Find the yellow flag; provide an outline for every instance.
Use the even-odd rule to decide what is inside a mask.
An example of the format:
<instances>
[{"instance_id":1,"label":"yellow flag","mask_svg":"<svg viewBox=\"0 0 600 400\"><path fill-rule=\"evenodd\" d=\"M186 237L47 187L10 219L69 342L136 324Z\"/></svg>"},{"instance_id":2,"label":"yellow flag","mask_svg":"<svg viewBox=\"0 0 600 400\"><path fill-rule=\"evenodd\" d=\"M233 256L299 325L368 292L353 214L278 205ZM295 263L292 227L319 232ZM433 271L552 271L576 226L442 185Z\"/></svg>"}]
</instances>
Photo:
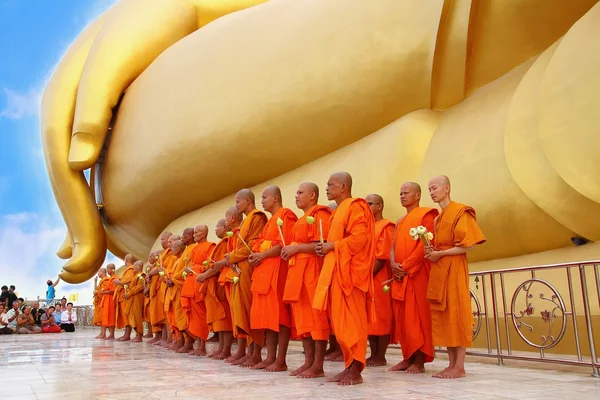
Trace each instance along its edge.
<instances>
[{"instance_id":1,"label":"yellow flag","mask_svg":"<svg viewBox=\"0 0 600 400\"><path fill-rule=\"evenodd\" d=\"M77 293L72 293L74 294L70 294L68 298L68 302L77 302L78 300L78 298L79 294Z\"/></svg>"}]
</instances>

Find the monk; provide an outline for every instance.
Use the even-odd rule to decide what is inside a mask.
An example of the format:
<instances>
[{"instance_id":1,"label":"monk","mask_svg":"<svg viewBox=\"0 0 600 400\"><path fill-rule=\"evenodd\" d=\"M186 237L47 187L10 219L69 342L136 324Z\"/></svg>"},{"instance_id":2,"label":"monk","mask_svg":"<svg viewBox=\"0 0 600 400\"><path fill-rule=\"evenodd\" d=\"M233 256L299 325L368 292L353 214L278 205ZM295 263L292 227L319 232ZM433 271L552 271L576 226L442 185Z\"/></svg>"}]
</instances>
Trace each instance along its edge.
<instances>
[{"instance_id":1,"label":"monk","mask_svg":"<svg viewBox=\"0 0 600 400\"><path fill-rule=\"evenodd\" d=\"M154 252L150 253L148 263L145 270L146 278L146 292L145 313L150 325L150 331L154 334L154 338L147 343L154 344L161 340L162 336L162 327L164 323L164 298L161 302L157 297L157 293L160 285L160 278L157 266L160 254L159 250Z\"/></svg>"},{"instance_id":2,"label":"monk","mask_svg":"<svg viewBox=\"0 0 600 400\"><path fill-rule=\"evenodd\" d=\"M102 319L102 328L105 333L108 329L109 336L102 338L106 340L115 340L114 330L115 332L115 318L116 308L114 300L114 296L115 286L114 281L116 278L116 267L113 263L107 265L106 269L109 279L104 289L100 289L100 294L102 297L101 301Z\"/></svg>"},{"instance_id":3,"label":"monk","mask_svg":"<svg viewBox=\"0 0 600 400\"><path fill-rule=\"evenodd\" d=\"M429 183L430 197L441 207L441 214L436 218L434 233L434 246L425 246L425 257L432 263L427 293L427 299L431 305L433 345L447 347L449 358L449 366L433 376L446 379L466 377L464 366L467 347L472 346L472 336L473 318L470 298L468 265L466 253L476 245L484 243L486 239L477 224L475 212L471 207L452 201L450 197L450 182L447 176L438 176L431 179Z\"/></svg>"},{"instance_id":4,"label":"monk","mask_svg":"<svg viewBox=\"0 0 600 400\"><path fill-rule=\"evenodd\" d=\"M280 257L281 249L287 244L292 243L293 233L293 227L297 220L297 216L288 208L283 207L280 188L276 186L270 186L263 190L261 201L262 208L271 215L258 240L253 247L254 253L250 255L248 261L254 269L251 289L253 298L250 317L251 329L256 330L262 330L266 332L267 355L265 360L253 366L252 369L263 369L267 372L279 372L287 370L286 356L290 338L291 328L291 321L289 305L283 303L283 295L288 269L288 262Z\"/></svg>"},{"instance_id":5,"label":"monk","mask_svg":"<svg viewBox=\"0 0 600 400\"><path fill-rule=\"evenodd\" d=\"M239 365L243 367L250 367L262 362L261 350L264 345L265 335L264 330L251 330L250 317L253 296L251 290L254 267L249 264L248 258L251 254L250 250L258 239L264 228L268 218L264 213L256 209L255 202L255 197L252 191L248 189L242 189L235 195L235 203L237 210L246 216L237 235L236 248L225 256L229 265L237 264L237 268L240 272L238 277L239 281L232 286L232 301L234 324L234 333L247 335L250 348L246 356L239 360Z\"/></svg>"},{"instance_id":6,"label":"monk","mask_svg":"<svg viewBox=\"0 0 600 400\"><path fill-rule=\"evenodd\" d=\"M369 367L385 366L387 362L385 355L390 342L390 338L392 331L392 309L391 298L389 292L383 290L384 285L391 279L392 275L389 261L393 238L395 224L391 221L383 218L384 200L379 194L368 194L365 198L370 208L375 220L375 260L373 268L373 275L375 300L376 322L372 323L368 325L368 335L371 354L366 361Z\"/></svg>"},{"instance_id":7,"label":"monk","mask_svg":"<svg viewBox=\"0 0 600 400\"><path fill-rule=\"evenodd\" d=\"M134 256L131 254L127 254L124 259L126 267L121 279L114 279L115 289L114 296L116 309L115 320L115 325L117 329L125 328L125 331L122 337L118 338L117 341L129 341L131 337L132 328L129 324L129 320L125 311L126 305L124 294L127 288L131 283L134 277L133 265L136 261Z\"/></svg>"},{"instance_id":8,"label":"monk","mask_svg":"<svg viewBox=\"0 0 600 400\"><path fill-rule=\"evenodd\" d=\"M143 261L136 261L133 265L133 277L124 292L125 306L125 314L128 319L128 324L136 333L136 335L132 342L142 342L143 330L144 330L143 321L143 311L144 297L143 295L145 276L143 272Z\"/></svg>"},{"instance_id":9,"label":"monk","mask_svg":"<svg viewBox=\"0 0 600 400\"><path fill-rule=\"evenodd\" d=\"M426 228L429 233L434 231L434 221L438 214L436 209L419 206L421 195L421 187L417 183L408 182L401 185L400 196L401 204L406 210L406 215L397 221L395 233L395 239L390 254L390 261L394 280L391 284L392 305L395 323L392 335L392 343L400 343L404 360L389 369L391 371L405 371L409 373L423 373L425 369L424 364L434 360L434 348L432 340L430 307L426 297L427 288L431 266L429 260L425 259L425 247L423 239L415 240L410 236L410 229L422 226Z\"/></svg>"},{"instance_id":10,"label":"monk","mask_svg":"<svg viewBox=\"0 0 600 400\"><path fill-rule=\"evenodd\" d=\"M188 331L190 336L195 338L199 342L197 350L191 350L189 354L200 356L206 356L206 342L208 338L209 328L207 321L207 310L205 300L207 296L206 291L202 283L197 280L200 275L206 268L204 264L215 247L215 244L207 240L208 234L208 226L204 225L198 225L193 228L193 239L195 243L191 255L191 263L185 271L187 276L182 293L182 303L188 314ZM188 296L188 292L190 285L191 280L192 296Z\"/></svg>"},{"instance_id":11,"label":"monk","mask_svg":"<svg viewBox=\"0 0 600 400\"><path fill-rule=\"evenodd\" d=\"M219 283L220 271L215 268L214 264L219 261L223 260L227 251L227 241L230 239L226 236L227 228L225 219L221 219L217 223L215 230L215 234L221 240L212 249L207 259L207 269L196 278L198 282L202 283L202 289L205 293L206 319L209 328L212 329L213 333L218 335L218 348L207 356L217 360L222 360L230 357L233 338L233 323L230 309L229 298L225 284L230 285L230 282L225 281L223 285Z\"/></svg>"},{"instance_id":12,"label":"monk","mask_svg":"<svg viewBox=\"0 0 600 400\"><path fill-rule=\"evenodd\" d=\"M170 349L173 347L177 347L179 340L173 329L169 316L169 305L168 298L169 286L167 285L167 281L171 276L178 258L173 252L173 245L175 241L181 240L181 236L171 234L167 239L167 249L162 252L159 258L160 266L159 277L162 271L162 283L160 287L158 296L163 297L163 310L165 317L165 322L163 334L163 342L157 342L156 344L164 348Z\"/></svg>"},{"instance_id":13,"label":"monk","mask_svg":"<svg viewBox=\"0 0 600 400\"><path fill-rule=\"evenodd\" d=\"M325 257L323 266L318 282L313 305L318 310L328 310L333 331L344 356L345 370L326 381L336 382L340 385L352 385L362 383L363 379L361 373L366 363L367 323L374 319L373 268L375 257L374 227L375 221L366 201L361 198L352 198L351 192L352 184L352 177L344 171L330 175L326 190L328 199L336 202L338 206L332 215L326 243L316 245L316 254Z\"/></svg>"},{"instance_id":14,"label":"monk","mask_svg":"<svg viewBox=\"0 0 600 400\"><path fill-rule=\"evenodd\" d=\"M285 260L289 260L289 268L285 288L283 300L290 303L297 333L302 340L304 351L305 360L304 364L290 373L291 376L296 376L300 378L315 378L324 376L324 370L323 366L330 329L326 311L318 311L312 307L317 284L323 263L323 258L315 254L316 245L322 238L326 238L329 231L329 221L332 211L327 207L318 205L319 189L316 184L307 182L300 184L295 195L296 206L304 212L303 216L294 224L292 243L281 250L281 257Z\"/></svg>"},{"instance_id":15,"label":"monk","mask_svg":"<svg viewBox=\"0 0 600 400\"><path fill-rule=\"evenodd\" d=\"M173 336L177 339L169 349L180 353L188 353L193 347L195 338L191 337L188 331L189 322L186 310L182 307L181 294L185 278L182 274L191 260L184 256L186 246L182 240L175 240L172 244L172 251L176 258L176 261L172 270L169 274L166 283L168 288L165 300L165 308L169 307L167 313Z\"/></svg>"},{"instance_id":16,"label":"monk","mask_svg":"<svg viewBox=\"0 0 600 400\"><path fill-rule=\"evenodd\" d=\"M93 322L94 326L101 326L101 331L99 335L94 338L98 339L104 339L106 336L106 327L102 327L102 299L103 295L100 293L107 288L109 282L109 278L106 273L106 268L103 267L99 270L97 275L94 279L94 298L93 302L94 306L94 315ZM101 280L98 284L98 277Z\"/></svg>"},{"instance_id":17,"label":"monk","mask_svg":"<svg viewBox=\"0 0 600 400\"><path fill-rule=\"evenodd\" d=\"M223 241L226 246L225 254L220 255L221 250L217 254L216 249L213 259L214 263L213 267L216 271L220 271L218 281L225 290L226 297L229 303L232 320L232 335L237 342L237 349L236 353L225 358L225 362L235 365L239 365L245 361L247 342L247 336L239 332L234 326L234 311L232 297L232 293L235 278L239 279L239 266L235 263L230 265L226 257L237 248L238 237L243 219L243 213L239 212L236 207L231 207L226 211L225 220L228 231ZM230 231L231 237L226 236Z\"/></svg>"}]
</instances>

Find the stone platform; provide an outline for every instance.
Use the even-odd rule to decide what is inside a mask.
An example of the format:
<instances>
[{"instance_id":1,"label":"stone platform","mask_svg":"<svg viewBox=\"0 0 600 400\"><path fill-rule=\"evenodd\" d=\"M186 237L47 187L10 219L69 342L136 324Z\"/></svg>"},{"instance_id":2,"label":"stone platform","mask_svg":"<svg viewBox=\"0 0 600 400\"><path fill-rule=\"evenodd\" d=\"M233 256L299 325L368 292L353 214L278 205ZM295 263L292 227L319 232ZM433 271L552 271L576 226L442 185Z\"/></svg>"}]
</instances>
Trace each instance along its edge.
<instances>
[{"instance_id":1,"label":"stone platform","mask_svg":"<svg viewBox=\"0 0 600 400\"><path fill-rule=\"evenodd\" d=\"M147 344L110 342L95 340L96 330L86 329L74 333L31 335L0 335L0 398L4 400L55 399L69 400L80 399L166 399L176 398L203 399L358 399L474 399L598 399L600 395L600 379L591 377L588 369L515 362L501 368L491 361L469 358L467 367L469 376L464 379L450 381L431 378L431 373L441 370L447 362L443 355L428 366L428 374L415 375L388 372L386 368L367 369L364 374L365 383L352 387L339 387L321 379L303 380L287 376L287 373L269 373L244 369L204 358L177 354ZM303 359L300 343L294 342L290 347L288 365L292 368L299 366ZM327 362L325 375L330 376L343 368L343 364ZM399 361L399 351L392 349L388 358L389 366Z\"/></svg>"}]
</instances>

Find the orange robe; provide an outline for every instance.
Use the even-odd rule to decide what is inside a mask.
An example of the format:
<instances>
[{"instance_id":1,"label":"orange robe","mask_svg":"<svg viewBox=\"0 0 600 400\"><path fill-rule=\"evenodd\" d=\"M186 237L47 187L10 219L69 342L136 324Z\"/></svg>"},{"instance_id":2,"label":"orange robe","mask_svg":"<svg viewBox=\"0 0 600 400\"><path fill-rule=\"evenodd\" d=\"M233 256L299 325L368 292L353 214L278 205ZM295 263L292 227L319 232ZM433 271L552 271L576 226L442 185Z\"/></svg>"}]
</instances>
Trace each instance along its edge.
<instances>
[{"instance_id":1,"label":"orange robe","mask_svg":"<svg viewBox=\"0 0 600 400\"><path fill-rule=\"evenodd\" d=\"M124 296L125 290L124 286L120 285L116 285L114 296L116 309L115 320L115 325L117 329L122 329L129 325L129 320L126 311L125 312L126 305ZM124 272L120 280L125 284L130 285L131 281L133 280L134 276L133 266L128 266Z\"/></svg>"},{"instance_id":2,"label":"orange robe","mask_svg":"<svg viewBox=\"0 0 600 400\"><path fill-rule=\"evenodd\" d=\"M238 283L232 285L231 301L232 305L234 324L234 335L249 335L248 345L255 341L261 348L264 344L264 331L258 330L251 330L250 317L252 302L252 294L251 287L254 268L249 264L248 259L250 252L242 242L241 240L236 240L236 248L229 254L230 264L236 264L241 271ZM256 209L251 211L243 222L240 228L239 235L245 242L251 248L258 239L266 224L267 220L267 216L262 212Z\"/></svg>"},{"instance_id":3,"label":"orange robe","mask_svg":"<svg viewBox=\"0 0 600 400\"><path fill-rule=\"evenodd\" d=\"M143 334L143 316L144 294L143 296L145 274L140 273L139 274L135 274L129 284L127 291L128 299L125 299L125 313L128 319L128 325L132 327L138 334Z\"/></svg>"},{"instance_id":4,"label":"orange robe","mask_svg":"<svg viewBox=\"0 0 600 400\"><path fill-rule=\"evenodd\" d=\"M209 329L215 332L232 331L232 320L230 306L228 299L226 286L230 286L231 283L225 280L222 285L219 281L220 273L205 280L201 287L201 291L204 295L204 300L206 307L206 320ZM224 238L216 245L211 248L209 255L210 259L216 262L224 259L227 249L227 243L229 238Z\"/></svg>"},{"instance_id":5,"label":"orange robe","mask_svg":"<svg viewBox=\"0 0 600 400\"><path fill-rule=\"evenodd\" d=\"M187 330L189 323L186 310L183 308L181 294L185 279L182 274L182 273L191 261L191 257L187 258L185 250L177 259L172 270L169 275L174 285L170 287L167 290L165 302L165 307L168 308L168 319L172 330L179 336L179 332ZM196 245L193 244L185 248L187 249Z\"/></svg>"},{"instance_id":6,"label":"orange robe","mask_svg":"<svg viewBox=\"0 0 600 400\"><path fill-rule=\"evenodd\" d=\"M466 253L452 256L444 256L431 265L430 277L427 292L427 299L430 303L432 316L432 328L433 342L435 346L454 347L470 347L472 343L473 317L470 298L468 265ZM487 241L476 222L475 211L470 207L452 201L440 214L435 223L434 241L436 250L444 250L456 247L470 247Z\"/></svg>"},{"instance_id":7,"label":"orange robe","mask_svg":"<svg viewBox=\"0 0 600 400\"><path fill-rule=\"evenodd\" d=\"M109 282L109 277L105 275L100 281L97 286L97 292L94 296L94 300L93 305L94 303L93 326L102 326L102 299L104 296L100 294L100 291L106 290Z\"/></svg>"},{"instance_id":8,"label":"orange robe","mask_svg":"<svg viewBox=\"0 0 600 400\"><path fill-rule=\"evenodd\" d=\"M283 298L284 302L291 302L292 315L298 337L302 338L310 336L315 340L328 340L330 333L329 323L326 311L318 311L312 307L318 280L323 264L323 258L314 254L298 253L290 258L287 278ZM315 205L304 214L294 225L292 244L306 244L320 241L319 226L321 221L323 238L327 237L329 230L329 220L332 212L328 207ZM307 216L314 217L314 222L310 225L307 220Z\"/></svg>"},{"instance_id":9,"label":"orange robe","mask_svg":"<svg viewBox=\"0 0 600 400\"><path fill-rule=\"evenodd\" d=\"M172 268L173 263L176 261L176 258L170 249L165 249L159 256L159 261L161 268L165 274L163 277L156 275L151 278L150 287L150 295L151 297L149 313L154 332L160 331L162 329L162 325L168 323L167 316L167 310L165 310L165 300L167 288L166 284L166 280L168 273Z\"/></svg>"},{"instance_id":10,"label":"orange robe","mask_svg":"<svg viewBox=\"0 0 600 400\"><path fill-rule=\"evenodd\" d=\"M383 291L383 283L392 277L390 262L389 261L394 232L394 223L386 219L382 219L375 222L374 234L375 240L375 260L385 260L385 264L373 278L374 284L375 309L376 313L376 322L368 324L368 335L378 336L391 335L392 331L392 307L390 294Z\"/></svg>"},{"instance_id":11,"label":"orange robe","mask_svg":"<svg viewBox=\"0 0 600 400\"><path fill-rule=\"evenodd\" d=\"M101 303L102 317L101 319L103 327L115 327L115 321L116 307L115 305L114 294L104 294L102 296ZM116 285L113 283L117 276L110 276L107 283L104 291L114 291Z\"/></svg>"},{"instance_id":12,"label":"orange robe","mask_svg":"<svg viewBox=\"0 0 600 400\"><path fill-rule=\"evenodd\" d=\"M423 226L433 233L434 227L434 220L438 213L436 209L421 207L416 207L400 220L396 229L394 247L395 260L408 274L400 281L394 280L391 285L394 318L395 322L392 334L391 343L400 343L404 359L407 360L419 350L425 355L425 362L431 362L434 358L434 348L432 338L430 306L426 299L427 288L431 266L429 260L424 259L424 244L422 240L415 240L410 236L409 229Z\"/></svg>"},{"instance_id":13,"label":"orange robe","mask_svg":"<svg viewBox=\"0 0 600 400\"><path fill-rule=\"evenodd\" d=\"M288 271L288 262L283 260L279 256L266 258L254 269L251 288L252 294L252 303L250 319L252 329L267 329L278 332L280 324L291 329L291 322L289 305L283 303L283 294ZM284 222L282 228L285 244L291 244L293 237L293 227L298 218L290 209L282 207L271 216L253 248L254 252L264 252L279 244L283 246L277 223L278 218Z\"/></svg>"},{"instance_id":14,"label":"orange robe","mask_svg":"<svg viewBox=\"0 0 600 400\"><path fill-rule=\"evenodd\" d=\"M346 369L355 361L361 364L361 370L365 367L367 346L367 325L375 316L372 272L375 258L374 219L366 200L359 198L351 198L343 200L332 214L327 241L334 243L334 249L325 255L324 263L318 282L313 305L318 310L328 310L332 329L343 352Z\"/></svg>"},{"instance_id":15,"label":"orange robe","mask_svg":"<svg viewBox=\"0 0 600 400\"><path fill-rule=\"evenodd\" d=\"M207 314L205 302L205 293L202 293L202 289L203 283L197 282L197 275L190 273L186 279L182 290L181 299L183 308L186 310L188 319L188 332L195 337L205 340L208 338L209 329L207 323ZM215 245L211 242L202 242L196 244L191 253L191 259L190 268L198 274L202 273L205 269L203 263L212 251Z\"/></svg>"}]
</instances>

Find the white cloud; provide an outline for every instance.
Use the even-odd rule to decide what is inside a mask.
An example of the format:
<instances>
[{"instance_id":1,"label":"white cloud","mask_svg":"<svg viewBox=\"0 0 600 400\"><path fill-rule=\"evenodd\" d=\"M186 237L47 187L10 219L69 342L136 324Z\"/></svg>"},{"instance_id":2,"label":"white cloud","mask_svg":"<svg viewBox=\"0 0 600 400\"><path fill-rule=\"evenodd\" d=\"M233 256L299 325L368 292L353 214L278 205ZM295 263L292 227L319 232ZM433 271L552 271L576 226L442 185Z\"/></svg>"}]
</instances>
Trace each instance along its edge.
<instances>
[{"instance_id":1,"label":"white cloud","mask_svg":"<svg viewBox=\"0 0 600 400\"><path fill-rule=\"evenodd\" d=\"M66 229L63 224L57 224L54 216L31 213L20 213L0 216L0 281L0 285L15 285L20 297L34 299L38 297L44 298L47 286L45 282L49 279L55 280L64 262L55 255L55 251L60 247L66 234ZM78 304L92 304L93 279L82 284L72 285L62 282L56 287L56 294L58 298L74 293L80 294ZM104 265L113 262L119 265L121 264L116 257L109 253Z\"/></svg>"},{"instance_id":2,"label":"white cloud","mask_svg":"<svg viewBox=\"0 0 600 400\"><path fill-rule=\"evenodd\" d=\"M21 119L26 117L39 115L39 111L41 102L41 92L37 90L32 89L27 92L18 92L4 87L4 91L6 98L6 106L4 110L0 111L0 118L4 117L11 119Z\"/></svg>"}]
</instances>

